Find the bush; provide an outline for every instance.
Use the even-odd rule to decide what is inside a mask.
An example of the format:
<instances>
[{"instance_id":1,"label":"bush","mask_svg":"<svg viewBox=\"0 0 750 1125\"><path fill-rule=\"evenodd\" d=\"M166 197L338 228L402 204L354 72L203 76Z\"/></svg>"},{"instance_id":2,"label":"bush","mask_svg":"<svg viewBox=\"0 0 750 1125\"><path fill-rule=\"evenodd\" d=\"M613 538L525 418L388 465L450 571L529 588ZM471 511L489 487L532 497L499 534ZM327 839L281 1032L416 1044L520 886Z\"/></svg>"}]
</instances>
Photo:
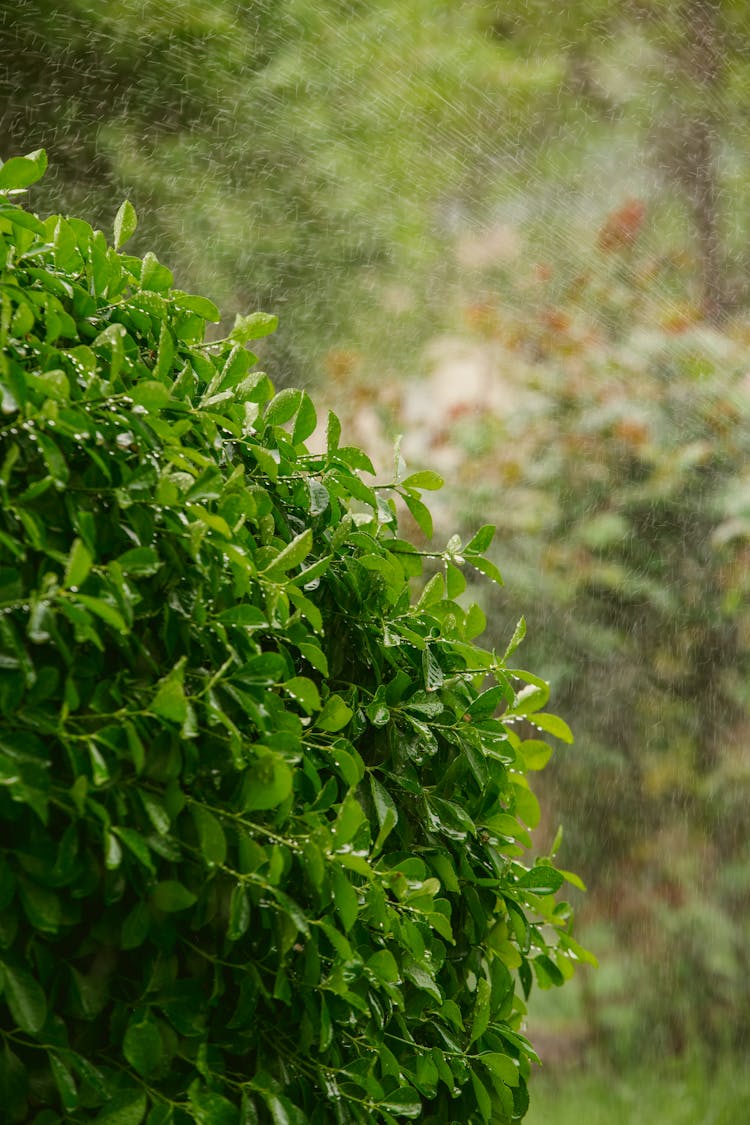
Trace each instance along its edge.
<instances>
[{"instance_id":1,"label":"bush","mask_svg":"<svg viewBox=\"0 0 750 1125\"><path fill-rule=\"evenodd\" d=\"M532 712L538 726L568 738L566 724L542 711L549 689L537 676L505 667L522 627L502 659L473 643L485 624L480 609L458 605L465 567L499 578L485 556L492 528L440 551L420 551L397 535L397 497L428 527L421 491L441 484L436 474L422 471L384 486L363 483L371 463L361 450L341 444L339 421L330 413L323 453L305 447L317 427L314 406L303 390L275 391L244 344L276 326L266 313L240 317L224 340L204 342L205 322L220 319L211 301L173 289L171 272L148 253L143 260L118 253L137 221L125 202L115 218L115 249L80 219L36 219L9 199L45 171L39 151L0 167L1 318L0 715L0 1088L7 1122L103 1121L111 1125L274 1122L510 1121L524 1116L532 1047L520 1031L529 989L560 984L588 954L571 938L571 909L555 897L565 878L548 857L521 863L540 812L524 774L545 764L550 747L515 734L511 723ZM439 565L413 604L409 590L428 559Z\"/></svg>"}]
</instances>

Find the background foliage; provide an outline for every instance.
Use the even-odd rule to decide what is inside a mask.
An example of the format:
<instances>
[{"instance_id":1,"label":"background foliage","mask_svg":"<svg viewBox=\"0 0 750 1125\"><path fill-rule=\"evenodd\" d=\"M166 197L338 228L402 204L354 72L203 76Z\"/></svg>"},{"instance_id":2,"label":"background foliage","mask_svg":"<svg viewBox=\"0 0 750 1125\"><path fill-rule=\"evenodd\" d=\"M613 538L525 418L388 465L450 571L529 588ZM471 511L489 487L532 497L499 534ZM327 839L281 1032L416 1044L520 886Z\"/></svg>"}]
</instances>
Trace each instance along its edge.
<instances>
[{"instance_id":1,"label":"background foliage","mask_svg":"<svg viewBox=\"0 0 750 1125\"><path fill-rule=\"evenodd\" d=\"M646 196L658 210L660 247L678 231L694 257L692 289L715 307L733 306L746 293L747 155L741 140L748 79L744 5L739 0L577 1L563 5L411 0L374 4L349 0L220 0L179 4L179 12L153 0L102 5L80 0L62 6L47 0L12 0L5 25L7 63L1 75L0 150L8 154L43 145L51 152L52 176L32 196L37 209L85 213L103 227L112 196L132 198L145 219L135 247L168 256L186 289L197 286L227 307L274 307L284 315L273 348L279 374L301 386L336 366L341 349L405 374L413 369L415 351L455 314L457 299L474 273L464 238L501 225L522 225L557 258L579 259L580 236L624 194ZM319 338L321 318L330 326L325 344ZM409 68L401 64L408 43Z\"/></svg>"},{"instance_id":2,"label":"background foliage","mask_svg":"<svg viewBox=\"0 0 750 1125\"><path fill-rule=\"evenodd\" d=\"M492 597L490 617L512 618L516 590L529 606L534 661L556 685L565 713L577 716L582 742L553 779L546 798L565 824L574 864L588 872L594 891L585 909L591 921L607 919L627 953L629 987L639 986L641 999L626 1021L604 993L601 1010L589 1007L590 1029L609 1052L620 1056L646 1040L677 1054L695 1042L722 1049L747 1038L744 935L749 907L745 869L748 843L743 810L748 796L747 460L750 406L746 369L746 330L738 323L723 333L664 312L639 254L618 250L608 286L603 274L571 303L543 307L536 323L521 324L503 306L484 310L484 331L519 355L519 399L509 414L462 414L447 437L464 449L464 480L458 482L455 509L496 519L502 528L495 556L508 580L508 590ZM619 325L607 313L612 299L626 315ZM664 988L647 987L658 963Z\"/></svg>"},{"instance_id":3,"label":"background foliage","mask_svg":"<svg viewBox=\"0 0 750 1125\"><path fill-rule=\"evenodd\" d=\"M443 482L427 469L372 487L361 478L373 468L360 448L342 445L340 421L330 412L323 452L307 450L318 419L306 391L275 390L244 345L273 331L276 319L260 312L241 317L222 341L204 343L205 322L220 319L212 301L172 288L172 273L150 253L144 259L116 252L136 230L136 212L125 202L114 220L114 249L83 220L54 215L43 222L9 200L45 171L43 151L0 167L1 322L0 543L0 845L0 1084L6 1121L160 1123L468 1121L509 1122L525 1116L532 1046L521 1032L529 991L563 984L576 962L594 959L571 937L572 909L556 896L564 881L581 882L545 858L523 864L540 811L525 775L544 766L552 750L542 739L522 737L525 720L569 742L567 724L544 710L550 691L544 681L506 662L524 635L519 625L503 658L473 643L486 624L481 609L458 604L466 569L500 580L486 554L494 528L422 552L398 536L397 498L429 535L432 519L420 496ZM413 603L409 591L427 559L438 566Z\"/></svg>"}]
</instances>

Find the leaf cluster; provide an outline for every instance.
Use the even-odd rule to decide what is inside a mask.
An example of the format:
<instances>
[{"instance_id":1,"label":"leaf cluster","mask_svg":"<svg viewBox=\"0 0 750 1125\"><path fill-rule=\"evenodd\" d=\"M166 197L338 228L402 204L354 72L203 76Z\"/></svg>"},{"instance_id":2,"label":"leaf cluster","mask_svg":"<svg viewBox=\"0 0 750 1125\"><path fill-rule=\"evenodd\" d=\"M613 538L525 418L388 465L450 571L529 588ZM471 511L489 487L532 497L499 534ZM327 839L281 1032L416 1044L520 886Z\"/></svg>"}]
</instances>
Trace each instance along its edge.
<instances>
[{"instance_id":1,"label":"leaf cluster","mask_svg":"<svg viewBox=\"0 0 750 1125\"><path fill-rule=\"evenodd\" d=\"M397 497L425 522L421 491L441 484L436 474L418 473L387 486L364 482L373 467L362 450L342 444L340 422L330 413L320 453L307 448L318 418L306 391L274 389L246 345L276 326L265 313L240 317L224 340L205 342L205 326L220 315L210 300L174 289L172 273L151 254L139 259L120 251L137 224L128 202L114 220L114 246L80 219L32 216L9 198L44 172L43 152L0 167L0 491L0 1088L7 1122L101 1121L114 1125L371 1122L509 1122L525 1115L532 1048L521 1029L531 982L560 985L587 954L570 935L571 909L555 897L566 876L547 858L523 863L540 811L525 774L544 765L551 748L513 729L530 714L539 728L569 740L566 724L545 712L548 685L474 643L486 623L479 607L458 604L465 565L500 578L485 554L494 530L486 526L465 544L455 536L442 552L421 552L398 535ZM421 582L426 557L442 569Z\"/></svg>"}]
</instances>

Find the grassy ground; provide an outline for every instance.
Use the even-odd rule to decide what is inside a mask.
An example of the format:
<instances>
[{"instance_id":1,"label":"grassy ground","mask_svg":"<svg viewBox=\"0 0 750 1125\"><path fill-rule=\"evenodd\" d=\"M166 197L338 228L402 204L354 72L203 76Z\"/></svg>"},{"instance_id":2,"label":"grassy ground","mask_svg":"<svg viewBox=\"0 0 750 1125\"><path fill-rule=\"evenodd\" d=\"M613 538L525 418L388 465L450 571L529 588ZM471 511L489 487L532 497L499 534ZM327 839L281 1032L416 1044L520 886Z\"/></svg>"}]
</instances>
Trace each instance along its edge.
<instances>
[{"instance_id":1,"label":"grassy ground","mask_svg":"<svg viewBox=\"0 0 750 1125\"><path fill-rule=\"evenodd\" d=\"M750 1120L750 1075L745 1058L723 1061L715 1070L703 1063L670 1063L657 1060L615 1073L596 1068L579 1067L564 1074L536 1074L531 1087L531 1106L524 1125L739 1125Z\"/></svg>"}]
</instances>

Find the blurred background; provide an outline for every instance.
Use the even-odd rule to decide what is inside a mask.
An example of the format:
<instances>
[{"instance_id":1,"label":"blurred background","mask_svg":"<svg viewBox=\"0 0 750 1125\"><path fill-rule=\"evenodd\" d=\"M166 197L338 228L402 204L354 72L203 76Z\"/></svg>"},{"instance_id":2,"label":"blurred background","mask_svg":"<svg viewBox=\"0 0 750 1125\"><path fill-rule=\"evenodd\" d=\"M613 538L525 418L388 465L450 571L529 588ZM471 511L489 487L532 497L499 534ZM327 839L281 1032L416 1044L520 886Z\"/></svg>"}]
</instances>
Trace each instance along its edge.
<instances>
[{"instance_id":1,"label":"blurred background","mask_svg":"<svg viewBox=\"0 0 750 1125\"><path fill-rule=\"evenodd\" d=\"M574 892L579 936L602 965L531 999L529 1031L545 1062L532 1085L531 1125L728 1124L750 1119L750 941L750 609L750 192L750 11L745 0L113 0L5 0L0 9L0 156L47 148L51 171L29 194L34 211L75 213L109 232L119 202L129 197L141 218L131 252L153 251L174 269L179 287L212 297L229 315L261 308L282 318L261 359L278 386L303 385L343 417L352 442L365 443L387 475L397 434L410 465L442 471L448 486L435 498L436 544L488 522L499 525L494 556L507 585L473 591L488 619L487 645L503 650L521 612L529 629L517 661L552 681L554 707L574 728L576 743L558 746L537 787L543 810L536 837L542 853L563 823L559 862L585 879L589 893Z\"/></svg>"}]
</instances>

